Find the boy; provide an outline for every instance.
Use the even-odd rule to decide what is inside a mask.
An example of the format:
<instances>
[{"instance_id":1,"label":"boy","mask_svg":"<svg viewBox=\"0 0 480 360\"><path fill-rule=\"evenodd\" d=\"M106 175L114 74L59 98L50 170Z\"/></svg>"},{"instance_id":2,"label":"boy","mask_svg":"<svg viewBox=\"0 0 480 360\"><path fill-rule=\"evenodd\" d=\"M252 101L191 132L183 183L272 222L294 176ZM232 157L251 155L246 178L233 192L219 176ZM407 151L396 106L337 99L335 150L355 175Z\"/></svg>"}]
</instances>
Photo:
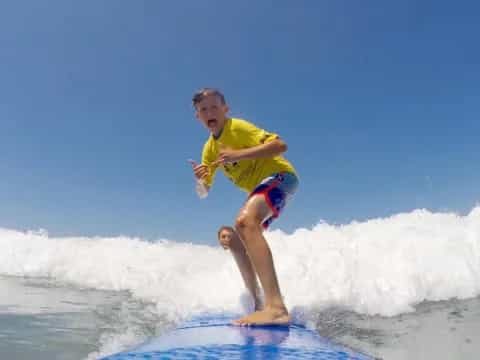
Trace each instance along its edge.
<instances>
[{"instance_id":1,"label":"boy","mask_svg":"<svg viewBox=\"0 0 480 360\"><path fill-rule=\"evenodd\" d=\"M218 168L237 186L249 194L235 221L235 228L246 254L261 283L265 297L265 307L233 322L238 325L269 324L286 324L290 322L290 316L283 301L278 282L270 249L262 233L274 219L279 216L287 201L294 193L298 185L298 180L295 169L281 154L287 150L287 145L278 135L265 131L242 119L231 118L227 116L229 110L222 93L215 89L205 88L194 94L192 101L198 119L211 133L203 148L201 165L191 161L194 172L203 193L207 194L213 182L215 173Z\"/></svg>"}]
</instances>

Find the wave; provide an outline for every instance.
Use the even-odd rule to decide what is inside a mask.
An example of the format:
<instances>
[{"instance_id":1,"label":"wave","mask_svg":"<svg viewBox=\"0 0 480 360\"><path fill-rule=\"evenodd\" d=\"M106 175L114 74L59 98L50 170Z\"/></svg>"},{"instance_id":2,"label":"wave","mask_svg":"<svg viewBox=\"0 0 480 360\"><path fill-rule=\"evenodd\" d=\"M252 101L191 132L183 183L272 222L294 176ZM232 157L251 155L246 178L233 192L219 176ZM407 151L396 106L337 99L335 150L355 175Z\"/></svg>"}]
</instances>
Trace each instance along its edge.
<instances>
[{"instance_id":1,"label":"wave","mask_svg":"<svg viewBox=\"0 0 480 360\"><path fill-rule=\"evenodd\" d=\"M309 309L336 306L364 314L390 316L412 311L415 305L425 300L440 300L474 297L480 295L480 207L476 207L466 216L450 213L436 213L421 209L388 217L336 226L322 221L310 229L302 228L288 234L278 230L265 233L273 254L281 287L287 306L293 309ZM162 239L154 242L128 237L50 237L46 231L20 231L0 228L0 274L13 276L44 277L80 287L110 290L127 290L135 297L155 304L159 312L167 314L172 322L199 312L212 311L239 312L245 305L245 292L241 278L229 253L217 246L199 245Z\"/></svg>"}]
</instances>

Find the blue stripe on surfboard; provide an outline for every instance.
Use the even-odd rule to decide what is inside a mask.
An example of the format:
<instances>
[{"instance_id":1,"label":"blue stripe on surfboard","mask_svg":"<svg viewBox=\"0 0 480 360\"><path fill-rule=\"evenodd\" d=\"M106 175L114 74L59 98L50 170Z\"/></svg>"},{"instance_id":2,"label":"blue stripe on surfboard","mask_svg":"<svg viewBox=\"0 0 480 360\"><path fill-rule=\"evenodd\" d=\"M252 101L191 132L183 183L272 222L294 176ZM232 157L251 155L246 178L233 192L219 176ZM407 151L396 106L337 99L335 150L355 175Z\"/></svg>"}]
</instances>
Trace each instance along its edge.
<instances>
[{"instance_id":1,"label":"blue stripe on surfboard","mask_svg":"<svg viewBox=\"0 0 480 360\"><path fill-rule=\"evenodd\" d=\"M370 356L360 353L322 337L317 332L308 329L301 325L279 326L256 326L244 327L231 325L230 321L237 317L213 315L205 315L191 320L172 331L150 340L128 351L108 356L102 360L139 359L248 359L312 359L373 360Z\"/></svg>"}]
</instances>

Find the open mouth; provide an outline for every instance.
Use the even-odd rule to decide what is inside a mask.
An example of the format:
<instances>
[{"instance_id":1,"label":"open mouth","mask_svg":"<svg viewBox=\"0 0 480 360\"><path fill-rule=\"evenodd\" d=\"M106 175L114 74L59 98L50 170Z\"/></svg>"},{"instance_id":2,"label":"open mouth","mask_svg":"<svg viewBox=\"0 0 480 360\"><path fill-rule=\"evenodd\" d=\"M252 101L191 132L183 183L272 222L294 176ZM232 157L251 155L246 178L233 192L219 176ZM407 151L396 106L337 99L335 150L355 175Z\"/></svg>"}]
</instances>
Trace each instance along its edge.
<instances>
[{"instance_id":1,"label":"open mouth","mask_svg":"<svg viewBox=\"0 0 480 360\"><path fill-rule=\"evenodd\" d=\"M212 127L216 126L217 122L217 120L215 119L209 119L207 122L208 127Z\"/></svg>"}]
</instances>

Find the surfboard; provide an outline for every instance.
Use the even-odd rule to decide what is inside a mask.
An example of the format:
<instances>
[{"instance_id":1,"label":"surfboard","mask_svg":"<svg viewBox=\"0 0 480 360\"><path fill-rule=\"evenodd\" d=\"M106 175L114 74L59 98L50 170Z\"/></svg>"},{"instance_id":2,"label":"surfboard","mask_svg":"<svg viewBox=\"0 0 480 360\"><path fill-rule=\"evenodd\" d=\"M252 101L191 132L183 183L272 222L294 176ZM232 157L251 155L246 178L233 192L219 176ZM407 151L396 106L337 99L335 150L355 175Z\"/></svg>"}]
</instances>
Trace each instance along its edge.
<instances>
[{"instance_id":1,"label":"surfboard","mask_svg":"<svg viewBox=\"0 0 480 360\"><path fill-rule=\"evenodd\" d=\"M239 317L224 315L202 315L188 321L172 331L150 340L130 350L105 357L102 360L139 359L244 359L325 359L334 360L338 359L367 360L373 360L374 358L343 346L321 336L316 332L301 325L276 326L240 326L232 325L230 321Z\"/></svg>"}]
</instances>

